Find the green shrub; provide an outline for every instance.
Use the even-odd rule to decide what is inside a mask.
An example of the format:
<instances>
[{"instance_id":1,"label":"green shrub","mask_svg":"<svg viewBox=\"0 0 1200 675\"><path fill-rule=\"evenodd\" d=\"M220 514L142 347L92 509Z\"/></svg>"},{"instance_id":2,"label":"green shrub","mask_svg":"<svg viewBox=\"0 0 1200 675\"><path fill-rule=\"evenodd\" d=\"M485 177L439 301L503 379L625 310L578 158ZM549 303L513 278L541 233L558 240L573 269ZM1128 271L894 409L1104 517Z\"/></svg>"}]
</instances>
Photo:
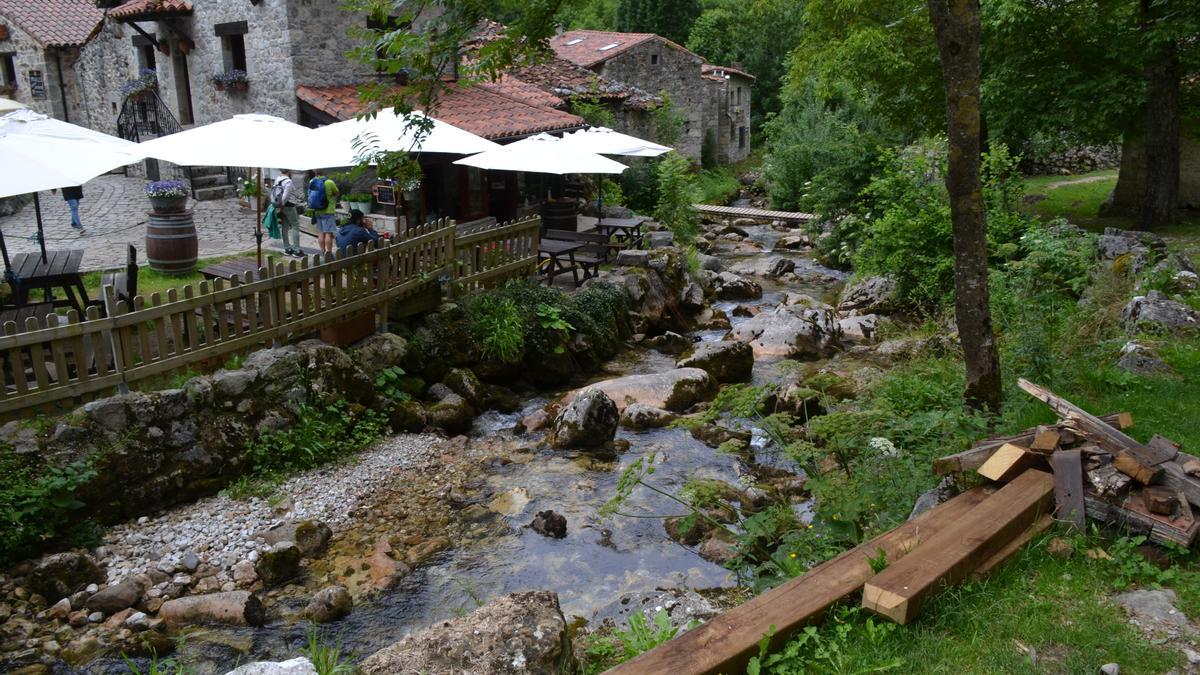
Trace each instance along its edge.
<instances>
[{"instance_id":1,"label":"green shrub","mask_svg":"<svg viewBox=\"0 0 1200 675\"><path fill-rule=\"evenodd\" d=\"M465 302L464 306L469 332L479 347L484 358L510 363L515 363L521 359L525 350L525 323L521 307L511 298L492 292L472 294Z\"/></svg>"},{"instance_id":2,"label":"green shrub","mask_svg":"<svg viewBox=\"0 0 1200 675\"><path fill-rule=\"evenodd\" d=\"M687 160L675 153L668 153L658 164L658 200L654 212L655 219L673 232L678 243L685 245L693 241L697 233L697 224L698 214L694 205L697 197L694 182Z\"/></svg>"},{"instance_id":3,"label":"green shrub","mask_svg":"<svg viewBox=\"0 0 1200 675\"><path fill-rule=\"evenodd\" d=\"M387 427L387 419L383 414L361 406L349 404L344 400L338 400L328 405L300 404L293 425L281 430L264 433L250 440L245 451L252 473L258 476L281 475L316 467L358 450L381 437Z\"/></svg>"},{"instance_id":4,"label":"green shrub","mask_svg":"<svg viewBox=\"0 0 1200 675\"><path fill-rule=\"evenodd\" d=\"M625 205L634 211L645 214L653 212L659 199L658 175L657 170L658 160L647 160L635 163L620 175L619 182L622 192L625 197Z\"/></svg>"},{"instance_id":5,"label":"green shrub","mask_svg":"<svg viewBox=\"0 0 1200 675\"><path fill-rule=\"evenodd\" d=\"M706 169L697 174L695 183L698 202L710 204L724 205L736 198L740 191L740 185L731 168L725 167Z\"/></svg>"},{"instance_id":6,"label":"green shrub","mask_svg":"<svg viewBox=\"0 0 1200 675\"><path fill-rule=\"evenodd\" d=\"M84 505L76 496L78 488L96 476L96 472L89 464L81 462L72 463L64 467L45 466L7 450L0 449L0 476L4 477L0 484L0 565L38 552L44 545L53 541L69 541L74 542L94 536L94 527L85 519L81 519L79 511Z\"/></svg>"}]
</instances>

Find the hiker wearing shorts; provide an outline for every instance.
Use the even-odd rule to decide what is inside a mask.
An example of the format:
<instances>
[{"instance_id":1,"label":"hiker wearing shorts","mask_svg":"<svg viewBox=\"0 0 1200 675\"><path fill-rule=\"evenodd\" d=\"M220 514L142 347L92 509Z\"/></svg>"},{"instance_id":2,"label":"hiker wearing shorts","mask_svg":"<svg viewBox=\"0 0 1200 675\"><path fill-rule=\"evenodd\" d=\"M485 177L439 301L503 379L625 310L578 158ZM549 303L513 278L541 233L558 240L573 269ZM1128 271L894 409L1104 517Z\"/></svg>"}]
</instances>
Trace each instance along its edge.
<instances>
[{"instance_id":1,"label":"hiker wearing shorts","mask_svg":"<svg viewBox=\"0 0 1200 675\"><path fill-rule=\"evenodd\" d=\"M319 248L322 253L333 252L335 244L335 235L338 229L335 212L337 200L340 193L335 182L325 176L323 172L313 172L317 174L309 180L307 185L308 193L308 205L314 214L314 224L318 232L318 238Z\"/></svg>"}]
</instances>

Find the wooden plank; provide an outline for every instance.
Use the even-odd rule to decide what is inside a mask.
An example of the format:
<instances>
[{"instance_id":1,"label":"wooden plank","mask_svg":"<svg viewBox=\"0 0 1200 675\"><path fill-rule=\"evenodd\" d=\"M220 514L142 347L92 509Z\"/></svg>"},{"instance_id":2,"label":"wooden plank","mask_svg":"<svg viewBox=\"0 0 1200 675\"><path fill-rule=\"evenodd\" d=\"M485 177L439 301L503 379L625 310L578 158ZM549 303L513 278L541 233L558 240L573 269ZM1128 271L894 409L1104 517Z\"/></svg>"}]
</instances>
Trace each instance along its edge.
<instances>
[{"instance_id":1,"label":"wooden plank","mask_svg":"<svg viewBox=\"0 0 1200 675\"><path fill-rule=\"evenodd\" d=\"M988 439L975 444L969 449L955 454L935 459L933 463L934 472L939 475L946 475L954 473L964 473L977 470L995 450L1005 443L1009 442L1019 445L1027 446L1033 442L1036 436L1037 430L1031 429L1015 435ZM1106 423L1123 429L1131 427L1133 422L1132 415L1125 413L1105 415L1100 419ZM1126 422L1122 427L1122 419Z\"/></svg>"},{"instance_id":2,"label":"wooden plank","mask_svg":"<svg viewBox=\"0 0 1200 675\"><path fill-rule=\"evenodd\" d=\"M946 586L959 582L1002 549L1044 514L1053 489L1053 476L1042 471L1028 470L958 520L954 525L925 540L917 550L887 568L864 584L862 607L901 624L907 623L917 617L925 601Z\"/></svg>"},{"instance_id":3,"label":"wooden plank","mask_svg":"<svg viewBox=\"0 0 1200 675\"><path fill-rule=\"evenodd\" d=\"M1116 469L1129 476L1142 485L1149 485L1155 482L1163 473L1163 466L1151 467L1146 465L1130 452L1124 451L1118 451L1112 454L1112 464Z\"/></svg>"},{"instance_id":4,"label":"wooden plank","mask_svg":"<svg viewBox=\"0 0 1200 675\"><path fill-rule=\"evenodd\" d=\"M1006 443L996 450L988 460L979 468L978 473L985 478L997 482L1008 482L1020 475L1027 469L1034 467L1040 460L1039 456L1016 444Z\"/></svg>"},{"instance_id":5,"label":"wooden plank","mask_svg":"<svg viewBox=\"0 0 1200 675\"><path fill-rule=\"evenodd\" d=\"M769 649L780 649L793 631L821 620L828 609L847 596L857 591L873 573L869 562L882 549L890 561L900 560L920 544L948 528L987 498L988 491L976 488L954 498L880 536L815 567L808 572L715 617L698 627L608 671L608 675L694 675L743 672L747 661L759 652L759 641L768 636Z\"/></svg>"},{"instance_id":6,"label":"wooden plank","mask_svg":"<svg viewBox=\"0 0 1200 675\"><path fill-rule=\"evenodd\" d=\"M1034 439L1028 447L1031 451L1043 453L1053 453L1058 447L1060 443L1062 434L1055 427L1039 427Z\"/></svg>"},{"instance_id":7,"label":"wooden plank","mask_svg":"<svg viewBox=\"0 0 1200 675\"><path fill-rule=\"evenodd\" d=\"M1044 514L1035 521L1032 525L994 555L982 564L968 576L968 580L973 581L981 580L987 577L1001 565L1011 559L1015 554L1035 537L1044 532L1053 524L1055 519L1049 514Z\"/></svg>"},{"instance_id":8,"label":"wooden plank","mask_svg":"<svg viewBox=\"0 0 1200 675\"><path fill-rule=\"evenodd\" d=\"M1141 494L1144 506L1152 514L1171 516L1179 508L1180 496L1176 491L1164 486L1148 486L1143 489Z\"/></svg>"},{"instance_id":9,"label":"wooden plank","mask_svg":"<svg viewBox=\"0 0 1200 675\"><path fill-rule=\"evenodd\" d=\"M1128 529L1132 532L1147 535L1152 542L1177 544L1189 548L1195 540L1200 526L1200 520L1191 517L1180 520L1187 526L1183 528L1175 527L1157 517L1141 513L1132 508L1122 508L1123 504L1113 504L1097 495L1087 494L1085 498L1088 517L1098 521L1108 523ZM1129 506L1140 505L1141 500L1140 496L1129 498Z\"/></svg>"},{"instance_id":10,"label":"wooden plank","mask_svg":"<svg viewBox=\"0 0 1200 675\"><path fill-rule=\"evenodd\" d=\"M1056 516L1059 521L1069 522L1080 532L1086 532L1086 508L1084 502L1084 494L1082 460L1082 452L1077 449L1055 451L1050 460L1055 480L1055 492Z\"/></svg>"}]
</instances>

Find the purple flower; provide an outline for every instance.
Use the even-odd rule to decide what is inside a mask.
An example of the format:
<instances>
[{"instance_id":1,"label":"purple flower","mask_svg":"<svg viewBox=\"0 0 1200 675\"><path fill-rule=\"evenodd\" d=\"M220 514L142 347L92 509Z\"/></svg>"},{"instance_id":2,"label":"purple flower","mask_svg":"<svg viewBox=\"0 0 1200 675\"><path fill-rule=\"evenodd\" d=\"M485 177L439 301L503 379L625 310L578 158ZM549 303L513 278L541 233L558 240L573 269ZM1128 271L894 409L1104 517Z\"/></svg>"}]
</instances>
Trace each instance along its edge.
<instances>
[{"instance_id":1,"label":"purple flower","mask_svg":"<svg viewBox=\"0 0 1200 675\"><path fill-rule=\"evenodd\" d=\"M145 194L149 197L160 197L164 198L177 197L186 197L189 192L188 186L186 182L182 180L165 180L148 183L145 187Z\"/></svg>"}]
</instances>

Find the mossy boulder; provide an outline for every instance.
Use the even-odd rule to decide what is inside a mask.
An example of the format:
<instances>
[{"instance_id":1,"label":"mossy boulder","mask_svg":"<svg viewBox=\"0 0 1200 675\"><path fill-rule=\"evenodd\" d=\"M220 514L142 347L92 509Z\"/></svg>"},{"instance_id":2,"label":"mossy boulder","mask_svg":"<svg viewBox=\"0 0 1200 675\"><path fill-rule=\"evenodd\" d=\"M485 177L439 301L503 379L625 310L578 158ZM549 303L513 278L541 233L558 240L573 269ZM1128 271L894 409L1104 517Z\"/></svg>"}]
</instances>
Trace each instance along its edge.
<instances>
[{"instance_id":1,"label":"mossy boulder","mask_svg":"<svg viewBox=\"0 0 1200 675\"><path fill-rule=\"evenodd\" d=\"M427 423L427 414L423 405L416 401L393 401L388 409L389 424L393 431L399 433L415 433L424 429Z\"/></svg>"},{"instance_id":2,"label":"mossy boulder","mask_svg":"<svg viewBox=\"0 0 1200 675\"><path fill-rule=\"evenodd\" d=\"M478 410L483 408L486 396L484 387L476 376L471 370L464 368L453 368L447 374L442 381L449 389L463 398L474 408Z\"/></svg>"},{"instance_id":3,"label":"mossy boulder","mask_svg":"<svg viewBox=\"0 0 1200 675\"><path fill-rule=\"evenodd\" d=\"M372 380L382 371L392 367L401 366L404 362L408 352L408 343L403 337L389 333L378 333L370 336L359 343L349 351L350 357L358 368Z\"/></svg>"},{"instance_id":4,"label":"mossy boulder","mask_svg":"<svg viewBox=\"0 0 1200 675\"><path fill-rule=\"evenodd\" d=\"M468 402L461 396L452 393L447 395L438 402L427 408L427 420L430 425L443 429L448 434L460 434L469 431L475 415L474 411Z\"/></svg>"},{"instance_id":5,"label":"mossy boulder","mask_svg":"<svg viewBox=\"0 0 1200 675\"><path fill-rule=\"evenodd\" d=\"M255 566L255 570L259 578L268 589L290 581L298 577L300 573L301 551L294 541L281 541L262 553Z\"/></svg>"},{"instance_id":6,"label":"mossy boulder","mask_svg":"<svg viewBox=\"0 0 1200 675\"><path fill-rule=\"evenodd\" d=\"M76 552L67 552L47 556L37 563L28 578L29 587L36 593L53 602L81 590L88 585L104 583L105 576L91 556Z\"/></svg>"},{"instance_id":7,"label":"mossy boulder","mask_svg":"<svg viewBox=\"0 0 1200 675\"><path fill-rule=\"evenodd\" d=\"M590 390L579 395L561 409L554 422L551 435L551 446L558 448L593 448L603 446L615 437L619 419L619 414L616 404L601 390Z\"/></svg>"}]
</instances>

